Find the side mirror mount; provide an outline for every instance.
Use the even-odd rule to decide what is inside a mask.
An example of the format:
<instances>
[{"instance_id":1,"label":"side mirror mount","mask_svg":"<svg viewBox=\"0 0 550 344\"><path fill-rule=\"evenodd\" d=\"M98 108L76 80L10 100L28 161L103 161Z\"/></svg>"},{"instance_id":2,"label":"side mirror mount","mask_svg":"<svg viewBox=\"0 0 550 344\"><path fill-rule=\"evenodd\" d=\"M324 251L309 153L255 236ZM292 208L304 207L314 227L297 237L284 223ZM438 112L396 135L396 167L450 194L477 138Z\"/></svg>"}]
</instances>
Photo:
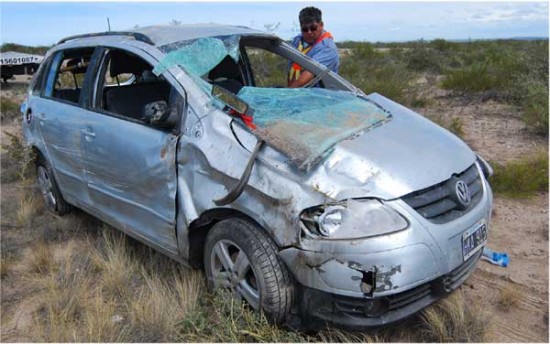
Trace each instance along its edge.
<instances>
[{"instance_id":1,"label":"side mirror mount","mask_svg":"<svg viewBox=\"0 0 550 344\"><path fill-rule=\"evenodd\" d=\"M156 127L163 128L173 127L177 122L177 114L170 107L166 101L162 100L149 103L144 106L142 120Z\"/></svg>"},{"instance_id":2,"label":"side mirror mount","mask_svg":"<svg viewBox=\"0 0 550 344\"><path fill-rule=\"evenodd\" d=\"M241 114L246 114L249 110L249 106L247 103L240 99L234 94L223 88L217 85L213 85L211 95L225 104L232 109Z\"/></svg>"}]
</instances>

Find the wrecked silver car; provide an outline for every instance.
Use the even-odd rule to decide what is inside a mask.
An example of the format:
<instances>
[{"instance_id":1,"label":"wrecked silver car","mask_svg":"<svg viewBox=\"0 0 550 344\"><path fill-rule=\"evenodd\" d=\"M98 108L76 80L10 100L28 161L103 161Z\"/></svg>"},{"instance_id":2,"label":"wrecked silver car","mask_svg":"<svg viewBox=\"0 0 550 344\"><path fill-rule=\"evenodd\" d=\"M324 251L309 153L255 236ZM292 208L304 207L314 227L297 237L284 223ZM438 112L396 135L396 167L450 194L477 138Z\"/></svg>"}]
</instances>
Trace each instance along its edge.
<instances>
[{"instance_id":1,"label":"wrecked silver car","mask_svg":"<svg viewBox=\"0 0 550 344\"><path fill-rule=\"evenodd\" d=\"M49 209L60 216L76 206L184 264L204 268L209 288L227 288L253 308L264 312L273 322L313 328L329 323L355 329L388 324L410 316L461 285L474 270L486 243L493 197L487 180L492 168L457 137L414 112L376 93L367 95L337 75L302 54L277 37L247 28L216 25L148 27L129 32L109 32L65 38L50 50L32 82L22 109L25 140L36 151L38 184ZM290 61L298 63L316 76L302 89L286 89L286 69Z\"/></svg>"}]
</instances>

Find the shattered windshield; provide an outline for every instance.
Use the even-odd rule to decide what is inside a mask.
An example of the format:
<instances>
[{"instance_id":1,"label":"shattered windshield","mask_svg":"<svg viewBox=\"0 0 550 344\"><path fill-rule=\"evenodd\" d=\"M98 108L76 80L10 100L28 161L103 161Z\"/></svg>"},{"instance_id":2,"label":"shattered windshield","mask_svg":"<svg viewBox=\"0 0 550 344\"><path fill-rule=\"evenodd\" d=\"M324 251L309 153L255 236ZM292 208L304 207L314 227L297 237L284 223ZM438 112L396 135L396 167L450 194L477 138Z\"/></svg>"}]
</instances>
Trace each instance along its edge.
<instances>
[{"instance_id":1,"label":"shattered windshield","mask_svg":"<svg viewBox=\"0 0 550 344\"><path fill-rule=\"evenodd\" d=\"M338 142L361 132L369 130L391 119L391 115L386 111L375 104L351 92L318 88L265 88L248 86L243 79L229 81L231 73L226 73L225 87L248 104L252 110L252 125L246 122L249 129L258 137L266 141L269 145L285 154L301 171L308 171L325 157ZM237 66L240 58L240 36L226 36L204 38L191 41L175 43L161 48L168 54L152 71L158 75L176 65L184 69L210 97L214 81L210 79L212 70L218 69L222 62L228 66ZM214 106L224 109L224 105L217 100L212 99ZM227 64L228 57L234 61Z\"/></svg>"}]
</instances>

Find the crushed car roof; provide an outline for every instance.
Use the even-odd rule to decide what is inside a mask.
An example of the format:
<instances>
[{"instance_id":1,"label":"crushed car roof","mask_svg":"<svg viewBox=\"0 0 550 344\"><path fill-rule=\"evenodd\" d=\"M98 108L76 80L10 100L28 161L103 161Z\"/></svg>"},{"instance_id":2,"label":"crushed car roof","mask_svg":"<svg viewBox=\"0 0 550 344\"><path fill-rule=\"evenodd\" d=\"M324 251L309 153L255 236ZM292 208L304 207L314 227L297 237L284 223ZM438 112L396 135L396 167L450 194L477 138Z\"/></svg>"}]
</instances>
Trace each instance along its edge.
<instances>
[{"instance_id":1,"label":"crushed car roof","mask_svg":"<svg viewBox=\"0 0 550 344\"><path fill-rule=\"evenodd\" d=\"M243 26L235 26L209 23L211 24L162 25L157 25L131 29L122 31L117 31L101 32L78 35L67 37L59 41L58 45L71 40L105 36L130 36L137 40L143 41L156 46L162 46L177 42L193 40L203 38L233 35L246 35L261 36L278 39L277 36Z\"/></svg>"},{"instance_id":2,"label":"crushed car roof","mask_svg":"<svg viewBox=\"0 0 550 344\"><path fill-rule=\"evenodd\" d=\"M259 35L277 37L272 35L243 26L234 26L210 23L210 24L169 25L161 25L151 26L134 29L128 31L140 33L148 37L155 45L160 46L176 42L210 37L234 35Z\"/></svg>"}]
</instances>

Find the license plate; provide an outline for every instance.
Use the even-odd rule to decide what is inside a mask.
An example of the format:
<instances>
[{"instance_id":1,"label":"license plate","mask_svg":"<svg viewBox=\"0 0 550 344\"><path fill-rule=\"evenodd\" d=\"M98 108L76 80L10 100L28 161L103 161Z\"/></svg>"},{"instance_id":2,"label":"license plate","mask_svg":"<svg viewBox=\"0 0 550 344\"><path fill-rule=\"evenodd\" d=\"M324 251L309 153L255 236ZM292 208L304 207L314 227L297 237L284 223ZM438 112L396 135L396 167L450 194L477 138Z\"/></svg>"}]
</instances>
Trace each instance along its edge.
<instances>
[{"instance_id":1,"label":"license plate","mask_svg":"<svg viewBox=\"0 0 550 344\"><path fill-rule=\"evenodd\" d=\"M463 259L465 261L482 248L486 244L487 240L487 226L484 220L483 222L477 224L469 229L463 233L462 239L462 243Z\"/></svg>"}]
</instances>

